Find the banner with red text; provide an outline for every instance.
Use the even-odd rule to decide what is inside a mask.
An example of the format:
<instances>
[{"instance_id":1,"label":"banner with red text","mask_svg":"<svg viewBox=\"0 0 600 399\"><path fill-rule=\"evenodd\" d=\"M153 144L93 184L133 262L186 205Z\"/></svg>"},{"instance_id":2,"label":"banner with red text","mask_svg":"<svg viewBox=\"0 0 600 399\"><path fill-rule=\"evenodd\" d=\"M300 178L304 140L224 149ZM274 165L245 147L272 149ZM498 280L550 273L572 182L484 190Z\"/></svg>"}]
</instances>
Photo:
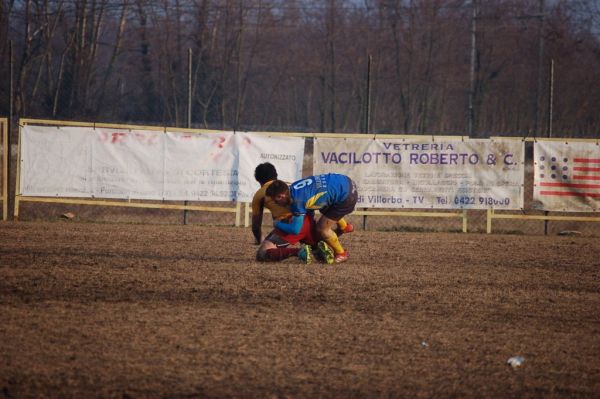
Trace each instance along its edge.
<instances>
[{"instance_id":1,"label":"banner with red text","mask_svg":"<svg viewBox=\"0 0 600 399\"><path fill-rule=\"evenodd\" d=\"M126 199L217 201L250 201L254 192L260 186L254 179L254 168L260 163L268 161L274 164L283 178L293 181L301 177L304 147L304 139L283 137L274 139L247 133L219 132L202 134L178 132L78 127L49 127L28 125L22 128L21 137L20 194L26 196L84 197Z\"/></svg>"}]
</instances>

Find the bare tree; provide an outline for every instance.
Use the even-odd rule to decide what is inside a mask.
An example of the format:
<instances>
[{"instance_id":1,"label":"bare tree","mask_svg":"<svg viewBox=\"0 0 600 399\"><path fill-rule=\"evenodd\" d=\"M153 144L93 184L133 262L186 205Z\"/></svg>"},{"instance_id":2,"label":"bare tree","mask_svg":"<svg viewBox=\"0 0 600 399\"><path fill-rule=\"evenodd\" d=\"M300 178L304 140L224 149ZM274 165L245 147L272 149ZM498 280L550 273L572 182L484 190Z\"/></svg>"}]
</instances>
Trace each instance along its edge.
<instances>
[{"instance_id":1,"label":"bare tree","mask_svg":"<svg viewBox=\"0 0 600 399\"><path fill-rule=\"evenodd\" d=\"M186 52L193 49L192 99L193 120L207 127L351 132L360 130L365 103L367 55L373 54L374 75L372 80L373 128L378 132L466 134L469 86L470 16L473 0L191 0L80 0L0 0L0 55L6 60L9 39L15 44L15 115L102 120L108 118L125 122L182 124L187 96ZM555 130L578 135L595 135L600 124L598 108L600 85L595 78L600 55L600 12L597 0L545 1L544 24L540 24L540 0L479 0L482 9L477 18L477 49L473 93L474 123L481 134L525 134L546 128L548 64L555 60ZM0 82L0 113L7 113L8 83ZM0 70L7 73L7 63L2 63Z\"/></svg>"},{"instance_id":2,"label":"bare tree","mask_svg":"<svg viewBox=\"0 0 600 399\"><path fill-rule=\"evenodd\" d=\"M127 16L129 12L129 4L128 0L123 0L121 8L120 16L118 20L117 27L110 57L104 70L99 89L98 99L96 103L96 114L100 114L105 107L105 98L109 83L118 57L123 49L123 37L125 30L127 20Z\"/></svg>"}]
</instances>

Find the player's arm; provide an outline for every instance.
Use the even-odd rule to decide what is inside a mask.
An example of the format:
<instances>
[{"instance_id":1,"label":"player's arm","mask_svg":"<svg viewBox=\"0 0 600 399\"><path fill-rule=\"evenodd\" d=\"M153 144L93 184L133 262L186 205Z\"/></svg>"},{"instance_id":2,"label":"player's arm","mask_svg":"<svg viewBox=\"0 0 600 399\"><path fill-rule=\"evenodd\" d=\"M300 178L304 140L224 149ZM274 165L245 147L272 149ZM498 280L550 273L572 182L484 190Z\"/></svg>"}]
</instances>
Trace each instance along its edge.
<instances>
[{"instance_id":1,"label":"player's arm","mask_svg":"<svg viewBox=\"0 0 600 399\"><path fill-rule=\"evenodd\" d=\"M254 236L255 240L255 244L259 244L261 243L262 233L261 229L263 216L262 213L257 215L252 214L252 232Z\"/></svg>"},{"instance_id":2,"label":"player's arm","mask_svg":"<svg viewBox=\"0 0 600 399\"><path fill-rule=\"evenodd\" d=\"M262 225L264 209L264 198L259 199L253 199L252 206L252 232L254 236L255 240L255 244L260 244L262 240L262 233L261 229Z\"/></svg>"},{"instance_id":3,"label":"player's arm","mask_svg":"<svg viewBox=\"0 0 600 399\"><path fill-rule=\"evenodd\" d=\"M275 223L275 227L289 234L293 234L295 235L299 234L302 228L303 223L305 214L300 215L293 215L290 222L279 221Z\"/></svg>"}]
</instances>

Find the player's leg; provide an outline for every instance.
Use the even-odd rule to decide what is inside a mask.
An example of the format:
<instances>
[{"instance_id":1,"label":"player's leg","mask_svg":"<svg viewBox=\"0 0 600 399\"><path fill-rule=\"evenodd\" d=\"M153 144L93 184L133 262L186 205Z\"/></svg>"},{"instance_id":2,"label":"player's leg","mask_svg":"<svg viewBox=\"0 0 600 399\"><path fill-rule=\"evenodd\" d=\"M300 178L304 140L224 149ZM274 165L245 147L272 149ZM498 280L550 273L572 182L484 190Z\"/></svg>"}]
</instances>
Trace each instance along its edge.
<instances>
[{"instance_id":1,"label":"player's leg","mask_svg":"<svg viewBox=\"0 0 600 399\"><path fill-rule=\"evenodd\" d=\"M356 187L353 181L349 179L348 182L350 185L350 192L347 198L343 201L339 203L336 203L327 208L322 210L322 215L317 224L317 232L333 250L335 254L334 262L338 263L346 261L348 258L348 254L342 246L336 233L333 229L339 226L339 221L341 220L347 215L353 212L358 198Z\"/></svg>"},{"instance_id":2,"label":"player's leg","mask_svg":"<svg viewBox=\"0 0 600 399\"><path fill-rule=\"evenodd\" d=\"M337 225L337 221L325 215L322 215L317 224L317 232L335 253L336 257L337 257L347 253L342 246L337 235L332 229Z\"/></svg>"},{"instance_id":3,"label":"player's leg","mask_svg":"<svg viewBox=\"0 0 600 399\"><path fill-rule=\"evenodd\" d=\"M302 243L297 254L301 261L306 264L310 264L313 259L313 251L312 246L316 245L317 241L314 234L315 228L314 213L307 213L304 218L302 227L299 233L295 234L286 233L275 228L275 230L281 239L286 241L291 245Z\"/></svg>"},{"instance_id":4,"label":"player's leg","mask_svg":"<svg viewBox=\"0 0 600 399\"><path fill-rule=\"evenodd\" d=\"M354 228L352 224L348 223L345 219L346 218L342 218L337 222L337 226L334 231L338 237L345 233L350 233L354 231Z\"/></svg>"},{"instance_id":5,"label":"player's leg","mask_svg":"<svg viewBox=\"0 0 600 399\"><path fill-rule=\"evenodd\" d=\"M317 243L314 232L315 228L314 214L306 214L303 221L303 224L299 233L297 234L286 233L276 228L271 234L276 235L280 241L292 245L303 243L299 248L295 248L297 253L290 253L280 254L275 251L276 250L270 249L269 256L277 257L284 256L288 257L293 255L297 255L303 263L310 264L313 259L313 253L312 246Z\"/></svg>"},{"instance_id":6,"label":"player's leg","mask_svg":"<svg viewBox=\"0 0 600 399\"><path fill-rule=\"evenodd\" d=\"M280 261L293 256L297 256L300 248L296 247L290 247L290 243L288 242L279 235L277 230L273 230L263 241L257 250L256 259L258 261L269 262Z\"/></svg>"},{"instance_id":7,"label":"player's leg","mask_svg":"<svg viewBox=\"0 0 600 399\"><path fill-rule=\"evenodd\" d=\"M302 229L298 235L294 237L287 237L290 242L293 243L297 240L301 243L306 245L301 250L299 256L303 261L305 256L304 256L303 251L307 252L310 255L314 255L318 261L330 264L333 263L334 257L333 251L330 249L324 241L320 241L319 235L317 234L316 227L317 224L314 218L314 213L306 213Z\"/></svg>"},{"instance_id":8,"label":"player's leg","mask_svg":"<svg viewBox=\"0 0 600 399\"><path fill-rule=\"evenodd\" d=\"M278 229L274 229L265 239L258 249L256 257L257 261L280 261L293 256L298 256L302 262L308 264L312 262L313 256L310 245L303 245L299 247L294 247L289 245L297 244L300 240L299 236L286 233ZM310 229L310 224L305 221L306 229ZM302 233L305 229L301 230L302 238L306 234Z\"/></svg>"}]
</instances>

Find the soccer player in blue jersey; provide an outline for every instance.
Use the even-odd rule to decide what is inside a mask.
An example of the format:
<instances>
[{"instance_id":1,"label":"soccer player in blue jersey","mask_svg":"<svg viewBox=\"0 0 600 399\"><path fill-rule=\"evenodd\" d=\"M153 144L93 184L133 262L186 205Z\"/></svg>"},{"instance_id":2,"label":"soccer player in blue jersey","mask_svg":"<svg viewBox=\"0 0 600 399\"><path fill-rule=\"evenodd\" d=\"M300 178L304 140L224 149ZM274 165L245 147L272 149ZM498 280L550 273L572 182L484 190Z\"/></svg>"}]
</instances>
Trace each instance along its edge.
<instances>
[{"instance_id":1,"label":"soccer player in blue jersey","mask_svg":"<svg viewBox=\"0 0 600 399\"><path fill-rule=\"evenodd\" d=\"M335 253L332 259L328 259L326 252L328 248L320 248L328 263L339 263L348 260L348 252L344 250L333 227L337 224L340 232L344 232L349 225L342 218L354 211L358 196L355 183L347 176L339 174L323 174L304 178L293 183L288 187L285 182L278 180L274 181L267 189L266 194L272 198L277 204L284 206L290 205L290 209L293 215L291 222L279 221L274 226L281 230L293 234L297 234L302 226L304 215L319 209L322 215L317 224L317 232Z\"/></svg>"}]
</instances>

